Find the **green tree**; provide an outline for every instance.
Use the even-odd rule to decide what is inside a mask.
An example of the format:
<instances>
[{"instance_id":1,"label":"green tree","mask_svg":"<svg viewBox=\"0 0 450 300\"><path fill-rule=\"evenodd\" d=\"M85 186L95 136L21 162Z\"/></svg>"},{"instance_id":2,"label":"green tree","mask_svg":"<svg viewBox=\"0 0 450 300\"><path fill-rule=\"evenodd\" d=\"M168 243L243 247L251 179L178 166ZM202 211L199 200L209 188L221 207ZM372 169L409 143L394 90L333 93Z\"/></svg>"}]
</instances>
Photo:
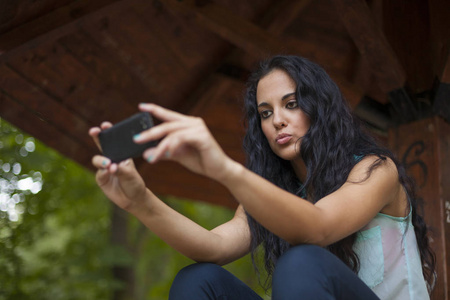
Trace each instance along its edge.
<instances>
[{"instance_id":1,"label":"green tree","mask_svg":"<svg viewBox=\"0 0 450 300\"><path fill-rule=\"evenodd\" d=\"M118 291L125 290L128 283L118 279L112 270L125 268L133 272L131 293L122 293L122 299L166 299L172 281L178 270L193 262L176 252L148 230L132 216L123 212L119 212L125 220L126 240L120 244L114 243L111 232L113 216L118 211L105 197L95 183L94 174L0 119L0 269L0 299L115 299ZM194 201L166 198L166 202L177 210L207 228L212 228L231 218L234 212L224 208ZM251 260L248 256L225 267L263 294L251 265Z\"/></svg>"}]
</instances>

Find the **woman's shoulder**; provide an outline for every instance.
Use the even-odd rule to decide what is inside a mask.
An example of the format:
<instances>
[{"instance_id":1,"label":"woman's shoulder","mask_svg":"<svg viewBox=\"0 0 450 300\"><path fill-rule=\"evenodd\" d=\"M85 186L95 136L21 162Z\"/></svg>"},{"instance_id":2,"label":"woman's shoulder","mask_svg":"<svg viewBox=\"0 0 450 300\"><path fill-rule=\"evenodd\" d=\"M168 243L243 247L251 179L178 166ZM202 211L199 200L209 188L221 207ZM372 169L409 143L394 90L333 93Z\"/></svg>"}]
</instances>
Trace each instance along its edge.
<instances>
[{"instance_id":1,"label":"woman's shoulder","mask_svg":"<svg viewBox=\"0 0 450 300\"><path fill-rule=\"evenodd\" d=\"M380 156L373 154L366 155L359 155L357 162L351 171L349 175L349 180L351 181L358 182L368 180L373 175L386 177L392 180L398 179L398 171L397 166L393 160L389 157L385 156Z\"/></svg>"},{"instance_id":2,"label":"woman's shoulder","mask_svg":"<svg viewBox=\"0 0 450 300\"><path fill-rule=\"evenodd\" d=\"M386 204L380 212L393 216L400 217L404 217L407 210L408 204L406 193L399 179L399 175L396 163L389 157L380 157L376 155L365 155L358 164L357 163L350 173L349 180L355 182L367 182L367 184L377 186L376 193L380 194L380 197L383 197L386 202Z\"/></svg>"}]
</instances>

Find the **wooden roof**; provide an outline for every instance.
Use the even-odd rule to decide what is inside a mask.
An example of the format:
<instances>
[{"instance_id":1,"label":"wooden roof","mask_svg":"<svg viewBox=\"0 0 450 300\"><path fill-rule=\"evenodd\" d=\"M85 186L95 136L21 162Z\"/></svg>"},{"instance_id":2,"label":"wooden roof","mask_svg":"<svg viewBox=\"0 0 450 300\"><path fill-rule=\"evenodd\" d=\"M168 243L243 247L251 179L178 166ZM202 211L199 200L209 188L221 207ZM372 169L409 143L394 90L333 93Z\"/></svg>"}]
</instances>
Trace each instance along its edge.
<instances>
[{"instance_id":1,"label":"wooden roof","mask_svg":"<svg viewBox=\"0 0 450 300\"><path fill-rule=\"evenodd\" d=\"M90 159L97 150L87 133L89 128L105 120L116 122L136 112L139 102L154 102L184 113L203 117L225 151L236 160L244 162L241 144L243 129L241 105L245 79L260 59L276 53L301 55L320 63L338 84L357 114L369 123L380 136L385 136L388 127L438 113L449 120L448 101L448 87L450 83L449 51L450 33L450 0L419 1L393 0L380 1L344 0L195 0L46 0L34 1L0 1L0 116L72 159L92 170ZM141 160L137 160L138 167L149 185L156 193L173 195L207 201L232 207L236 203L221 185L190 173L178 165L164 162L151 167Z\"/></svg>"}]
</instances>

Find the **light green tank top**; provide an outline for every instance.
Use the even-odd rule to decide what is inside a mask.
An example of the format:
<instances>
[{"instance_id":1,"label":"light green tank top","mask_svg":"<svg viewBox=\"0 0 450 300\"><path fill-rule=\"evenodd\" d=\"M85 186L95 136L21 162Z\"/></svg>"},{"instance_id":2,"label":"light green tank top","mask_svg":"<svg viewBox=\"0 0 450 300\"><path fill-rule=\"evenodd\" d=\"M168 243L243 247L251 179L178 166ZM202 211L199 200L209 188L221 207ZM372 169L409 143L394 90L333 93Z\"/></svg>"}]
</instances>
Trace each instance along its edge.
<instances>
[{"instance_id":1,"label":"light green tank top","mask_svg":"<svg viewBox=\"0 0 450 300\"><path fill-rule=\"evenodd\" d=\"M423 276L421 261L413 226L411 222L411 211L407 217L394 217L380 213L367 225L357 234L357 238L353 247L360 260L360 270L358 275L377 295L381 300L425 300L430 299L427 290L426 283Z\"/></svg>"}]
</instances>

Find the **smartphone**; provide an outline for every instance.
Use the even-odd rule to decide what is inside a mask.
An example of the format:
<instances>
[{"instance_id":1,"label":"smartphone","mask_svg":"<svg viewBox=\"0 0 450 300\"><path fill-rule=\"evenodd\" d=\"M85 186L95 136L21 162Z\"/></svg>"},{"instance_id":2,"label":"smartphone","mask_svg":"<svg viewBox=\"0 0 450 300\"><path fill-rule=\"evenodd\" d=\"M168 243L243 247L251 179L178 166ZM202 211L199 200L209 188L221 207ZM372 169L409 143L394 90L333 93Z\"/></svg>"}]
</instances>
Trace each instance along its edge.
<instances>
[{"instance_id":1,"label":"smartphone","mask_svg":"<svg viewBox=\"0 0 450 300\"><path fill-rule=\"evenodd\" d=\"M108 157L113 162L117 163L129 158L133 158L141 156L144 150L157 145L157 141L154 141L143 144L134 143L133 136L141 132L150 128L154 125L151 115L147 112L140 112L118 123L107 129L100 132L99 137L100 142L104 156Z\"/></svg>"}]
</instances>

